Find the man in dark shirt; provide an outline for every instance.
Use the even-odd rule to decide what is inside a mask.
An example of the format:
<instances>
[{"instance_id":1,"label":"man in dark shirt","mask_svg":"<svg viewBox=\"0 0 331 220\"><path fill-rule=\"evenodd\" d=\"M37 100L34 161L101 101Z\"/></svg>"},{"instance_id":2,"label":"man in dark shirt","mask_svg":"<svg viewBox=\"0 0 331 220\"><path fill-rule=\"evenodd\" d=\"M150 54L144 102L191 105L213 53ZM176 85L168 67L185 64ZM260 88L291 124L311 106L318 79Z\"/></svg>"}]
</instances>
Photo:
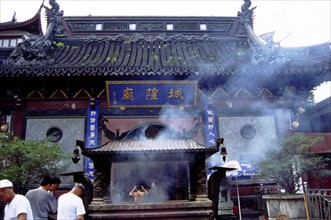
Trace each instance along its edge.
<instances>
[{"instance_id":1,"label":"man in dark shirt","mask_svg":"<svg viewBox=\"0 0 331 220\"><path fill-rule=\"evenodd\" d=\"M47 220L48 218L49 213L56 213L57 209L57 201L53 194L49 192L53 183L53 179L49 176L44 176L41 180L40 185L38 188L30 190L27 192L26 196L30 203L32 209L33 215L35 220L45 219Z\"/></svg>"}]
</instances>

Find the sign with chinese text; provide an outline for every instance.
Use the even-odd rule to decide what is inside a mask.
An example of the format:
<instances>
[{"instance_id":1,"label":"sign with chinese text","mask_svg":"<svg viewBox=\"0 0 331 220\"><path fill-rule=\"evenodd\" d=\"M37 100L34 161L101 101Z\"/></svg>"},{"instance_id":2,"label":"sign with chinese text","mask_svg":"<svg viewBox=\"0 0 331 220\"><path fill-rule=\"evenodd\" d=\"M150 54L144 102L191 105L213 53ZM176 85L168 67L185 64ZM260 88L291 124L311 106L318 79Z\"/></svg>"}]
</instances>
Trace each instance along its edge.
<instances>
[{"instance_id":1,"label":"sign with chinese text","mask_svg":"<svg viewBox=\"0 0 331 220\"><path fill-rule=\"evenodd\" d=\"M98 104L99 104L98 100L95 100L94 107L94 108L89 107L88 111L87 120L87 130L86 143L87 143L85 147L88 148L94 148L98 146L98 114L99 109ZM93 180L94 176L94 166L93 162L90 158L86 158L85 163L85 171L90 179Z\"/></svg>"},{"instance_id":2,"label":"sign with chinese text","mask_svg":"<svg viewBox=\"0 0 331 220\"><path fill-rule=\"evenodd\" d=\"M107 81L106 83L108 104L109 107L118 107L116 108L125 107L179 107L177 106L186 107L193 107L196 105L197 85L197 81Z\"/></svg>"},{"instance_id":3,"label":"sign with chinese text","mask_svg":"<svg viewBox=\"0 0 331 220\"><path fill-rule=\"evenodd\" d=\"M217 130L216 119L216 115L213 103L211 99L206 98L205 101L205 144L208 146L215 146L216 144L215 140L217 137Z\"/></svg>"}]
</instances>

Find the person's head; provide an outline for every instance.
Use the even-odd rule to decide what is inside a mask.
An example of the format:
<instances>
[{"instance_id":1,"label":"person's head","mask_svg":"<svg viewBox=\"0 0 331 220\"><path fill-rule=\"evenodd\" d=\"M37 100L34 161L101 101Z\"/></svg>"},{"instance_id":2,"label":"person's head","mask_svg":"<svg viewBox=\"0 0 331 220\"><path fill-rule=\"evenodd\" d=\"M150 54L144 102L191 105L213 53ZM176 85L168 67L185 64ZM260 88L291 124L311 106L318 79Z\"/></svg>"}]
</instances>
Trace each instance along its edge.
<instances>
[{"instance_id":1,"label":"person's head","mask_svg":"<svg viewBox=\"0 0 331 220\"><path fill-rule=\"evenodd\" d=\"M46 190L50 190L51 186L53 182L53 179L49 176L47 175L43 177L42 178L40 182L40 186L41 186Z\"/></svg>"},{"instance_id":2,"label":"person's head","mask_svg":"<svg viewBox=\"0 0 331 220\"><path fill-rule=\"evenodd\" d=\"M134 191L142 191L142 185L136 185L136 190Z\"/></svg>"},{"instance_id":3,"label":"person's head","mask_svg":"<svg viewBox=\"0 0 331 220\"><path fill-rule=\"evenodd\" d=\"M71 192L80 197L84 194L85 188L83 185L84 184L79 183L75 183L71 191Z\"/></svg>"},{"instance_id":4,"label":"person's head","mask_svg":"<svg viewBox=\"0 0 331 220\"><path fill-rule=\"evenodd\" d=\"M0 180L0 199L6 202L11 202L15 195L14 191L13 190L13 186L12 182L6 179L2 179L4 180Z\"/></svg>"},{"instance_id":5,"label":"person's head","mask_svg":"<svg viewBox=\"0 0 331 220\"><path fill-rule=\"evenodd\" d=\"M277 216L276 220L289 220L289 219L286 215L280 214L282 215Z\"/></svg>"},{"instance_id":6,"label":"person's head","mask_svg":"<svg viewBox=\"0 0 331 220\"><path fill-rule=\"evenodd\" d=\"M52 176L53 182L51 186L50 191L54 192L54 191L58 189L58 188L61 183L61 181L59 177L54 176L53 178Z\"/></svg>"}]
</instances>

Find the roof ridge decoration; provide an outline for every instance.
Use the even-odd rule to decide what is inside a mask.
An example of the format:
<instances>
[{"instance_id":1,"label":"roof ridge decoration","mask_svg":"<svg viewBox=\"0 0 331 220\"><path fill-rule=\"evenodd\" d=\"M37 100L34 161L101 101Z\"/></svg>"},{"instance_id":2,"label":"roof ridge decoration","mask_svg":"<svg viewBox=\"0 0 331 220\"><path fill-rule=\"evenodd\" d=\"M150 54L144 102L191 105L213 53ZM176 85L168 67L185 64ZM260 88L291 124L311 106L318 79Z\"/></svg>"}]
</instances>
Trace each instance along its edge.
<instances>
[{"instance_id":1,"label":"roof ridge decoration","mask_svg":"<svg viewBox=\"0 0 331 220\"><path fill-rule=\"evenodd\" d=\"M14 51L10 54L9 58L5 61L4 60L4 65L12 66L16 66L20 67L25 66L39 66L43 65L50 64L54 61L50 59L46 60L47 56L46 50L50 47L51 43L51 41L42 36L41 36L28 33L23 36L23 40L18 44Z\"/></svg>"},{"instance_id":2,"label":"roof ridge decoration","mask_svg":"<svg viewBox=\"0 0 331 220\"><path fill-rule=\"evenodd\" d=\"M44 7L46 11L46 16L48 24L47 32L50 31L50 32L54 32L54 36L63 37L64 35L64 28L62 22L62 18L64 13L62 9L60 12L59 8L60 10L59 4L55 1L57 0L49 0L49 4L53 7L49 8L45 6Z\"/></svg>"},{"instance_id":3,"label":"roof ridge decoration","mask_svg":"<svg viewBox=\"0 0 331 220\"><path fill-rule=\"evenodd\" d=\"M96 41L103 42L115 41L136 42L142 40L144 40L148 42L163 41L169 41L173 40L182 41L193 41L208 40L212 41L213 40L217 40L220 38L216 37L213 37L208 34L205 34L201 36L184 35L182 34L167 35L166 33L159 34L155 36L150 35L146 35L137 33L133 33L133 34L128 36L128 35L121 34L114 36L104 36L106 37L98 36L90 36L82 38L81 42L92 42Z\"/></svg>"},{"instance_id":4,"label":"roof ridge decoration","mask_svg":"<svg viewBox=\"0 0 331 220\"><path fill-rule=\"evenodd\" d=\"M243 37L247 35L247 30L246 26L248 26L252 27L253 25L253 13L256 6L250 9L251 3L251 1L249 0L243 0L244 2L244 3L241 7L241 11L238 11L238 15L240 18L239 20L240 24L237 31L236 36L243 36Z\"/></svg>"},{"instance_id":5,"label":"roof ridge decoration","mask_svg":"<svg viewBox=\"0 0 331 220\"><path fill-rule=\"evenodd\" d=\"M55 36L63 35L63 31L64 29L61 20L63 15L63 11L59 11L59 5L55 1L57 0L49 0L49 4L53 7L48 9L45 5L44 7L46 10L47 15L48 25L46 33L42 36L28 33L23 36L23 40L19 43L15 49L10 55L8 59L4 61L4 65L11 66L16 66L20 67L27 66L42 66L49 65L55 61L47 56L47 52L49 49L55 33Z\"/></svg>"},{"instance_id":6,"label":"roof ridge decoration","mask_svg":"<svg viewBox=\"0 0 331 220\"><path fill-rule=\"evenodd\" d=\"M315 45L307 47L287 48L282 48L278 42L274 42L273 38L275 31L271 32L258 36L254 32L252 23L253 21L253 12L256 6L250 9L251 4L251 0L244 0L245 3L241 6L241 12L237 12L240 17L240 22L241 24L239 30L243 26L247 35L247 40L251 47L255 52L254 56L252 58L252 63L259 64L268 64L277 63L284 64L293 60L290 58L296 55L305 56L329 56L331 50L330 43L323 43L319 45Z\"/></svg>"},{"instance_id":7,"label":"roof ridge decoration","mask_svg":"<svg viewBox=\"0 0 331 220\"><path fill-rule=\"evenodd\" d=\"M16 12L15 10L11 20L7 22L0 22L0 26L7 26L12 25L18 23L17 20L16 16Z\"/></svg>"},{"instance_id":8,"label":"roof ridge decoration","mask_svg":"<svg viewBox=\"0 0 331 220\"><path fill-rule=\"evenodd\" d=\"M257 6L251 8L251 0L244 0L244 4L241 7L241 12L237 12L240 17L240 31L243 27L244 31L247 35L248 42L253 49L255 50L255 54L252 58L252 62L257 64L266 63L270 64L276 62L285 63L289 61L283 54L276 54L279 56L275 56L275 51L278 46L279 48L279 43L273 42L273 38L274 32L268 33L264 36L264 40L258 37L253 30L253 13Z\"/></svg>"},{"instance_id":9,"label":"roof ridge decoration","mask_svg":"<svg viewBox=\"0 0 331 220\"><path fill-rule=\"evenodd\" d=\"M16 14L15 10L11 21L11 22L16 23L17 21Z\"/></svg>"},{"instance_id":10,"label":"roof ridge decoration","mask_svg":"<svg viewBox=\"0 0 331 220\"><path fill-rule=\"evenodd\" d=\"M252 26L253 18L253 13L256 8L256 6L250 9L251 3L251 1L249 0L244 0L244 4L241 7L241 12L240 12L237 14L241 16L240 20L242 24L248 24Z\"/></svg>"}]
</instances>

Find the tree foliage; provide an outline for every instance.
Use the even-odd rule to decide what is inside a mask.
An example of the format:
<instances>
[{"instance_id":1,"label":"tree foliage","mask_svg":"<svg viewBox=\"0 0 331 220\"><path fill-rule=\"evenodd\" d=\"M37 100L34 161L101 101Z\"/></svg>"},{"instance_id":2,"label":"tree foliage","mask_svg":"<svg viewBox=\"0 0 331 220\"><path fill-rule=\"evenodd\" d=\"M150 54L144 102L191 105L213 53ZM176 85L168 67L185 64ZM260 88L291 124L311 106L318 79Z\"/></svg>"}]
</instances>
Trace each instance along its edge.
<instances>
[{"instance_id":1,"label":"tree foliage","mask_svg":"<svg viewBox=\"0 0 331 220\"><path fill-rule=\"evenodd\" d=\"M264 159L259 162L259 166L261 170L261 175L268 176L275 180L278 184L284 188L287 193L291 194L296 193L301 185L300 180L304 172L317 173L321 174L323 172L320 172L326 165L327 160L321 156L310 154L309 151L313 146L320 142L325 138L321 137L309 137L302 134L293 134L281 140L279 148L272 149L267 153ZM325 175L329 175L328 171Z\"/></svg>"},{"instance_id":2,"label":"tree foliage","mask_svg":"<svg viewBox=\"0 0 331 220\"><path fill-rule=\"evenodd\" d=\"M27 141L20 139L9 133L3 132L5 133L0 133L0 179L8 179L12 181L15 186L18 193L23 193L30 187L35 184L38 184L41 177L47 174L55 174L62 171L66 168L66 159L67 157L64 153L59 145L51 144L47 139L35 141Z\"/></svg>"}]
</instances>

